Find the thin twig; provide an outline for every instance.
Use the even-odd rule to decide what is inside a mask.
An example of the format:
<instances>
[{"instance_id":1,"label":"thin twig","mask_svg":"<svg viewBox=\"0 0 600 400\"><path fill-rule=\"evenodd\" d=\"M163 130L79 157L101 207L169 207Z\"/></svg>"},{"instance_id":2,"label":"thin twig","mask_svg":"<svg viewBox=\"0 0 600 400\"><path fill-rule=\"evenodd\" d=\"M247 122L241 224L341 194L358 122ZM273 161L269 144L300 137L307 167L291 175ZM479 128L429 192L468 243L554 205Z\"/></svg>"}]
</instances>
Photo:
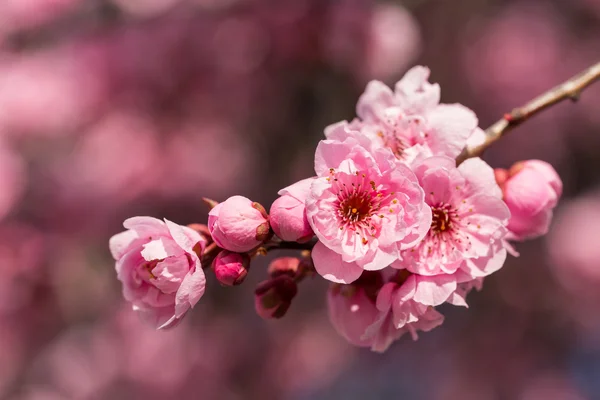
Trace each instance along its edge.
<instances>
[{"instance_id":1,"label":"thin twig","mask_svg":"<svg viewBox=\"0 0 600 400\"><path fill-rule=\"evenodd\" d=\"M600 78L600 63L597 63L579 74L532 100L523 106L512 110L501 119L485 130L486 138L484 142L475 146L467 146L457 158L457 165L469 158L479 156L492 144L498 140L507 132L543 110L566 99L577 101L582 91Z\"/></svg>"}]
</instances>

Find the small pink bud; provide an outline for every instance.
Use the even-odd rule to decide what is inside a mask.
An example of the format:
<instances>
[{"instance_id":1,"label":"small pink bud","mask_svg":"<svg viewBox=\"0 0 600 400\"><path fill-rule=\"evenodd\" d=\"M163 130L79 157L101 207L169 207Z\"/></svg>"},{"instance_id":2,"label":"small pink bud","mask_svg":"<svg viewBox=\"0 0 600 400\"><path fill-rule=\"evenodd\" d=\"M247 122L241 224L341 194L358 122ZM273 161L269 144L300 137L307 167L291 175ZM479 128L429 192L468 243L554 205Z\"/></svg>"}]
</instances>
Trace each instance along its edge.
<instances>
[{"instance_id":1,"label":"small pink bud","mask_svg":"<svg viewBox=\"0 0 600 400\"><path fill-rule=\"evenodd\" d=\"M250 251L261 244L268 237L269 229L269 223L264 210L257 209L257 204L242 196L232 196L224 202L217 205L209 212L208 227L214 241L219 246L230 251L242 253Z\"/></svg>"},{"instance_id":2,"label":"small pink bud","mask_svg":"<svg viewBox=\"0 0 600 400\"><path fill-rule=\"evenodd\" d=\"M305 206L305 202L314 178L309 178L298 182L282 190L278 193L282 196L275 200L270 209L270 220L273 230L278 237L285 241L291 241L302 242L310 240L314 235L306 215Z\"/></svg>"},{"instance_id":3,"label":"small pink bud","mask_svg":"<svg viewBox=\"0 0 600 400\"><path fill-rule=\"evenodd\" d=\"M297 293L297 285L293 278L288 275L281 275L272 279L263 282L258 285L255 291L255 308L258 315L264 319L279 318L283 317L290 306L292 300Z\"/></svg>"},{"instance_id":4,"label":"small pink bud","mask_svg":"<svg viewBox=\"0 0 600 400\"><path fill-rule=\"evenodd\" d=\"M217 279L222 285L231 286L238 285L243 282L248 272L250 260L249 256L245 254L236 253L224 250L217 255L212 264L213 270Z\"/></svg>"},{"instance_id":5,"label":"small pink bud","mask_svg":"<svg viewBox=\"0 0 600 400\"><path fill-rule=\"evenodd\" d=\"M293 277L297 274L301 261L300 259L293 257L281 257L274 260L269 264L268 271L269 275L273 278L283 274L286 274Z\"/></svg>"},{"instance_id":6,"label":"small pink bud","mask_svg":"<svg viewBox=\"0 0 600 400\"><path fill-rule=\"evenodd\" d=\"M547 233L553 214L553 209L556 205L562 193L562 181L551 165L545 162L537 160L530 160L514 164L508 172L508 177L503 186L504 199L511 212L508 228L517 240L531 239Z\"/></svg>"}]
</instances>

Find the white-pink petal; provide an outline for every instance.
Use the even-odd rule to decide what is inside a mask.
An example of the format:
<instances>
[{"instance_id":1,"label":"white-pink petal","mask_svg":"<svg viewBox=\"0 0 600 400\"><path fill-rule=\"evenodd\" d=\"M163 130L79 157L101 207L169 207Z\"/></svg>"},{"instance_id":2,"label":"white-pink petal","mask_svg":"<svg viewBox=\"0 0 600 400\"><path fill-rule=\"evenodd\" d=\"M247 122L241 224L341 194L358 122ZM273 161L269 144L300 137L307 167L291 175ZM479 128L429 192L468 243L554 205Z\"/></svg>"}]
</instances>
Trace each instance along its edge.
<instances>
[{"instance_id":1,"label":"white-pink petal","mask_svg":"<svg viewBox=\"0 0 600 400\"><path fill-rule=\"evenodd\" d=\"M355 263L347 263L342 260L342 256L326 247L323 243L319 242L314 246L312 253L312 258L316 271L327 280L337 283L351 283L358 279L362 273L363 269Z\"/></svg>"}]
</instances>

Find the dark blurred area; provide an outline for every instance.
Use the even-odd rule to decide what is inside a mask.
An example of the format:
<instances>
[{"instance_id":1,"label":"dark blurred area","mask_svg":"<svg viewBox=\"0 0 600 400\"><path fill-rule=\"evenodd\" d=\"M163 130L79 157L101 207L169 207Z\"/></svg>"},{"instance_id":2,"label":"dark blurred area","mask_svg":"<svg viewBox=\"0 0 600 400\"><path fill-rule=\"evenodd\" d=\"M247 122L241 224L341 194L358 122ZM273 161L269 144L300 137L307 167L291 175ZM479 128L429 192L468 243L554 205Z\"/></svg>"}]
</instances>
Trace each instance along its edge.
<instances>
[{"instance_id":1,"label":"dark blurred area","mask_svg":"<svg viewBox=\"0 0 600 400\"><path fill-rule=\"evenodd\" d=\"M381 356L349 345L331 328L325 311L325 281L305 281L287 316L281 320L265 322L253 313L253 285L266 278L267 257L255 262L243 286L225 289L209 276L206 295L179 328L161 333L143 325L122 298L107 244L126 217L137 215L166 217L181 224L207 221L202 196L220 200L239 193L268 206L281 188L312 174L313 152L326 124L354 117L354 105L369 79L379 79L391 85L412 65L426 64L442 87L442 102L460 102L477 112L483 129L512 109L600 59L600 0L421 0L391 1L345 0L0 0L0 398L13 400L104 399L394 399L527 400L600 399L600 235L600 84L587 90L577 104L561 104L519 127L484 156L493 167L506 167L521 159L538 158L554 164L566 186L549 236L516 247L522 256L509 259L503 269L486 280L483 291L470 295L470 309L445 308L446 324L413 343L406 337Z\"/></svg>"}]
</instances>

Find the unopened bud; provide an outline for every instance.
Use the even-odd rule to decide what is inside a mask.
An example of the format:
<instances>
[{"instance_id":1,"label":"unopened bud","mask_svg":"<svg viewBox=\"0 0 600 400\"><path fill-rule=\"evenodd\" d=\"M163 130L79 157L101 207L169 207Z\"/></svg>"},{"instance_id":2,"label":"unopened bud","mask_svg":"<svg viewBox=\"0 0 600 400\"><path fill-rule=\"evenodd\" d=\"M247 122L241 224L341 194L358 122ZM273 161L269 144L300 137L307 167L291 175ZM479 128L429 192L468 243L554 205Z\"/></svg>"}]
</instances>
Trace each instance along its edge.
<instances>
[{"instance_id":1,"label":"unopened bud","mask_svg":"<svg viewBox=\"0 0 600 400\"><path fill-rule=\"evenodd\" d=\"M280 318L286 313L290 306L292 300L297 293L297 285L293 278L285 274L263 282L258 285L255 291L255 308L258 315L264 319Z\"/></svg>"},{"instance_id":2,"label":"unopened bud","mask_svg":"<svg viewBox=\"0 0 600 400\"><path fill-rule=\"evenodd\" d=\"M213 270L217 279L222 285L229 286L237 285L243 282L247 275L250 263L250 259L247 254L236 253L224 250L217 255L212 264Z\"/></svg>"},{"instance_id":3,"label":"unopened bud","mask_svg":"<svg viewBox=\"0 0 600 400\"><path fill-rule=\"evenodd\" d=\"M230 251L242 253L247 252L255 248L268 238L270 231L268 221L261 211L256 208L251 200L241 196L234 196L221 203L220 203L209 212L208 227L214 241L220 247Z\"/></svg>"},{"instance_id":4,"label":"unopened bud","mask_svg":"<svg viewBox=\"0 0 600 400\"><path fill-rule=\"evenodd\" d=\"M301 260L297 258L293 257L281 257L272 261L269 265L268 270L269 276L273 278L283 274L285 274L293 277L297 274Z\"/></svg>"}]
</instances>

